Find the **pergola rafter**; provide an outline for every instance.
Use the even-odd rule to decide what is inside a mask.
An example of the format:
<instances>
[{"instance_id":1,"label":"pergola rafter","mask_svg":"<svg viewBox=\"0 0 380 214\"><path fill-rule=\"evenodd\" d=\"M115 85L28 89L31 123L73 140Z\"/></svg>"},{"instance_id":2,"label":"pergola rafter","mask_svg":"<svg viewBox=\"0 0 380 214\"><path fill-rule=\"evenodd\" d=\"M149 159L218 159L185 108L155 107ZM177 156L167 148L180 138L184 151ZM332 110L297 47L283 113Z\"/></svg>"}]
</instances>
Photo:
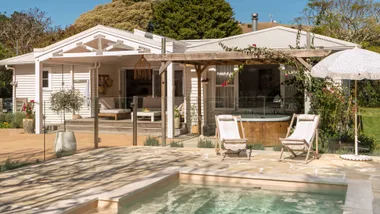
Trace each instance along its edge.
<instances>
[{"instance_id":1,"label":"pergola rafter","mask_svg":"<svg viewBox=\"0 0 380 214\"><path fill-rule=\"evenodd\" d=\"M251 64L277 64L276 60L271 57L270 59L263 56L251 55L246 53L240 52L210 52L208 53L177 53L155 54L145 54L145 58L150 62L161 62L162 64L159 70L160 74L165 71L168 66L172 63L189 64L194 66L197 74L198 96L197 122L198 126L198 134L201 134L202 115L201 112L201 102L202 98L201 93L201 75L206 68L210 65L230 65ZM294 57L304 65L306 69L310 70L310 65L302 58L319 57L326 57L333 51L324 49L287 49L285 50L274 50L288 55Z\"/></svg>"}]
</instances>

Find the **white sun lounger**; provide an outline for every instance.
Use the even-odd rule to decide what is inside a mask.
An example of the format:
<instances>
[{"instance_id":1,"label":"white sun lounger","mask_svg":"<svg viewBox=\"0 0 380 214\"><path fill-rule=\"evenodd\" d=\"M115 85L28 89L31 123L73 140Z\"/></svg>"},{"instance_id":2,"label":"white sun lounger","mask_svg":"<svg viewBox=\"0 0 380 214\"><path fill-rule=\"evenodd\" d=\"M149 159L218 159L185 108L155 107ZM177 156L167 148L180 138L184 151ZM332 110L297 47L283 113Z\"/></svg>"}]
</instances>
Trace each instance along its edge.
<instances>
[{"instance_id":1,"label":"white sun lounger","mask_svg":"<svg viewBox=\"0 0 380 214\"><path fill-rule=\"evenodd\" d=\"M280 162L281 160L284 149L288 149L295 157L297 156L295 151L303 151L303 152L307 151L307 155L305 161L307 163L309 156L311 150L314 154L314 157L318 158L318 128L320 115L302 114L300 115L294 114L287 132L286 138L280 138L282 145L281 154L279 160ZM297 122L295 128L292 134L290 136L290 131L293 124L296 119ZM312 150L314 137L316 140L316 151Z\"/></svg>"},{"instance_id":2,"label":"white sun lounger","mask_svg":"<svg viewBox=\"0 0 380 214\"><path fill-rule=\"evenodd\" d=\"M251 153L246 151L247 147L247 139L245 139L244 130L241 120L241 116L225 115L218 115L220 116L215 116L216 120L217 130L216 134L217 140L217 145L219 145L219 150L222 144L225 150L223 156L223 161L228 153L235 153L240 154L240 152L246 152L248 160L250 160ZM239 120L240 122L243 137L241 137L239 130Z\"/></svg>"}]
</instances>

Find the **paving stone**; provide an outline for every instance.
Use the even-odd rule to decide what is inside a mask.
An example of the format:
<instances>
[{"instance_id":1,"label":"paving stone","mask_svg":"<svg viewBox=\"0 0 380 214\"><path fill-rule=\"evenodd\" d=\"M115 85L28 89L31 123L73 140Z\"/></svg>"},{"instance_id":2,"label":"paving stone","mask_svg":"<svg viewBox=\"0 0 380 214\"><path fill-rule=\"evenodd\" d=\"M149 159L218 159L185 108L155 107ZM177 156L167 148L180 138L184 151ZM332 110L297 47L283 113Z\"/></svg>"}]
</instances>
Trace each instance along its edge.
<instances>
[{"instance_id":1,"label":"paving stone","mask_svg":"<svg viewBox=\"0 0 380 214\"><path fill-rule=\"evenodd\" d=\"M186 148L182 149L166 147L121 147L117 148L104 148L94 151L85 152L80 154L51 161L9 172L0 173L0 213L28 213L26 207L30 209L40 209L64 199L68 199L91 188L99 188L99 191L111 191L148 176L159 171L171 166L192 167L203 169L215 169L266 174L291 174L326 177L362 179L371 179L375 199L373 203L375 209L379 211L380 187L380 165L377 157L373 158L377 161L370 163L360 163L341 160L338 155L322 155L319 160L313 160L306 165L304 161L284 160L278 163L279 152L269 151L254 151L254 155L249 162L244 156L238 157L229 157L222 161L222 157L216 155L214 149L208 149Z\"/></svg>"}]
</instances>

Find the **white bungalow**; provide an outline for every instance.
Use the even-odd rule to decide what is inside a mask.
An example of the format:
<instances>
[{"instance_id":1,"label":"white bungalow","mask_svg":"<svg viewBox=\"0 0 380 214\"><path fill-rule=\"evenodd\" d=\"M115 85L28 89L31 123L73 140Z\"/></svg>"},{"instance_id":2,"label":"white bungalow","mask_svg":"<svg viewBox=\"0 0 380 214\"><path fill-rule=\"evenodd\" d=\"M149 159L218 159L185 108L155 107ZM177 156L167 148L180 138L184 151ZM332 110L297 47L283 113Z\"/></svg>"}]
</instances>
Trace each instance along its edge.
<instances>
[{"instance_id":1,"label":"white bungalow","mask_svg":"<svg viewBox=\"0 0 380 214\"><path fill-rule=\"evenodd\" d=\"M152 97L153 102L160 102L159 97L161 92L159 71L161 63L157 61L145 63L145 72L134 72L144 54L161 54L161 36L138 30L131 32L99 25L44 48L34 49L34 52L0 61L0 65L5 66L14 72L13 103L15 112L16 98L25 98L37 102L36 110L35 130L36 134L42 133L42 113L45 108L46 124L57 124L62 123L62 115L53 113L50 109L49 97L52 92L63 89L74 88L80 90L86 101L79 113L82 117L94 117L94 107L93 98L97 96L119 98L137 96ZM293 96L293 90L280 84L286 79L284 72L279 71L279 65L251 65L246 67L245 71L226 87L221 86L224 78L238 66L218 64L220 65L209 65L201 75L205 83L201 85L203 125L214 124L214 114L235 111L247 108L254 112L255 107L249 98L280 95L285 100ZM290 46L296 46L297 30L280 26L221 39L179 41L167 38L166 45L166 53L188 53L225 52L218 43L221 42L230 47L237 47L244 48L256 43L257 47L265 47L275 49L288 50ZM168 122L167 136L171 139L174 135L173 121L174 113L174 105L186 102L185 108L186 122L190 128L190 118L191 106L197 105L197 75L192 65L171 63L167 68L167 108ZM314 35L314 46L321 49L336 51L353 48L359 45L348 42L320 35ZM100 93L98 87L108 78L113 79L113 85ZM300 45L305 48L308 38L306 32L301 32ZM118 104L126 109L130 107L128 102L124 101ZM71 119L71 115L66 115L66 119ZM269 77L271 83L266 83ZM289 110L293 107L288 105Z\"/></svg>"}]
</instances>

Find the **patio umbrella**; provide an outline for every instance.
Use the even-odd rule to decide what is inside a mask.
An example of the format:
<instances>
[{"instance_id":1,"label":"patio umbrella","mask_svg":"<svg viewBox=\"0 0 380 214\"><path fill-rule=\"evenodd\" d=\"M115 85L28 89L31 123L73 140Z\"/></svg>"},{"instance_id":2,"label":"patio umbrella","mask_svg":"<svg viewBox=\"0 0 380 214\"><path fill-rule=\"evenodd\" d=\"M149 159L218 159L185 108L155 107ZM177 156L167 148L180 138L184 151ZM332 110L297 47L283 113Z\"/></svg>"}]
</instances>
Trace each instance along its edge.
<instances>
[{"instance_id":1,"label":"patio umbrella","mask_svg":"<svg viewBox=\"0 0 380 214\"><path fill-rule=\"evenodd\" d=\"M327 57L314 66L311 71L311 75L315 77L324 78L329 77L335 79L342 79L355 80L355 155L342 155L341 157L345 159L354 160L371 160L371 158L364 156L358 156L358 139L357 116L358 103L357 98L357 80L361 80L365 79L376 80L380 79L380 54L370 51L358 48L348 50L342 51L333 54Z\"/></svg>"}]
</instances>

